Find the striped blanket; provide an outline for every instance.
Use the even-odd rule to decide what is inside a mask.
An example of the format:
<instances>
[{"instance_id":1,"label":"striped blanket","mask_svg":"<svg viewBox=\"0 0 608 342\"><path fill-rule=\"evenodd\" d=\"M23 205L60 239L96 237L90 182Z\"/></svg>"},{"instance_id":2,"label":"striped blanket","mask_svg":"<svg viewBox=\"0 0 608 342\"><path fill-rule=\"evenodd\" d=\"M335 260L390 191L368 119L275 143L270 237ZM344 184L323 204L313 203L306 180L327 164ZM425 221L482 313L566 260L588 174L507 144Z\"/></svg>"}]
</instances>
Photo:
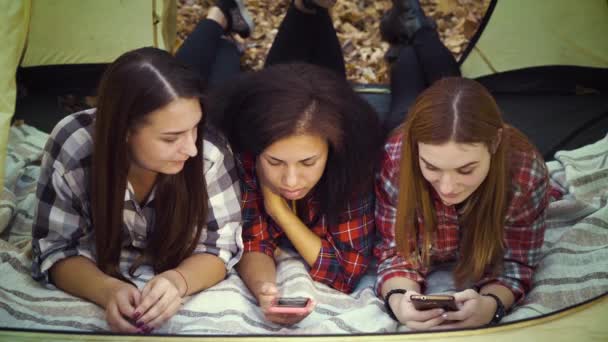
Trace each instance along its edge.
<instances>
[{"instance_id":1,"label":"striped blanket","mask_svg":"<svg viewBox=\"0 0 608 342\"><path fill-rule=\"evenodd\" d=\"M542 260L535 274L534 287L523 303L504 318L506 322L552 312L581 302L608 292L608 136L597 143L572 151L564 151L556 154L556 160L548 163L553 185L562 188L565 198L551 204ZM248 290L234 272L218 285L188 298L178 314L154 333L184 334L344 334L406 331L405 327L399 326L386 315L382 303L373 293L374 269L369 271L352 295L342 294L322 284L311 281L303 261L288 249L277 256L278 272L278 284L282 292L291 296L310 296L318 303L313 313L297 325L285 327L266 322ZM107 331L102 308L60 291L41 287L30 278L29 236L31 229L35 182L39 170L37 165L46 136L29 126L11 128L7 176L0 204L0 230L4 239L0 239L0 327L73 331ZM141 287L153 272L144 267L135 282Z\"/></svg>"}]
</instances>

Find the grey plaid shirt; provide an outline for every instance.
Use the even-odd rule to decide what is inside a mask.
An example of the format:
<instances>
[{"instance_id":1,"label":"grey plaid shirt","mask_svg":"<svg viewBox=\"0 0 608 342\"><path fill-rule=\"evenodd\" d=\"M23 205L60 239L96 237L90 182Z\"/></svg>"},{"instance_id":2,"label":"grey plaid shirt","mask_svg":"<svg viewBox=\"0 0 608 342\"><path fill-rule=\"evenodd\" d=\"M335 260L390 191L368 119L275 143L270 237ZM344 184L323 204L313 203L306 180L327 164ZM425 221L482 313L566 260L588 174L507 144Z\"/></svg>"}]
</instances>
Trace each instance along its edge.
<instances>
[{"instance_id":1,"label":"grey plaid shirt","mask_svg":"<svg viewBox=\"0 0 608 342\"><path fill-rule=\"evenodd\" d=\"M91 218L89 179L91 170L95 108L70 115L59 122L52 132L46 145L42 160L41 173L37 189L37 203L33 231L33 254L32 277L45 285L49 284L48 270L57 262L65 258L78 255L86 257L95 262L95 243ZM203 232L194 253L207 253L217 256L225 262L228 272L241 258L243 248L239 182L233 156L225 140L213 129L205 129L203 146L204 172L209 197L207 225ZM141 205L136 201L131 185L127 184L124 206L123 244L120 268L127 277L125 271L146 245L146 238L154 226L154 189L145 204Z\"/></svg>"}]
</instances>

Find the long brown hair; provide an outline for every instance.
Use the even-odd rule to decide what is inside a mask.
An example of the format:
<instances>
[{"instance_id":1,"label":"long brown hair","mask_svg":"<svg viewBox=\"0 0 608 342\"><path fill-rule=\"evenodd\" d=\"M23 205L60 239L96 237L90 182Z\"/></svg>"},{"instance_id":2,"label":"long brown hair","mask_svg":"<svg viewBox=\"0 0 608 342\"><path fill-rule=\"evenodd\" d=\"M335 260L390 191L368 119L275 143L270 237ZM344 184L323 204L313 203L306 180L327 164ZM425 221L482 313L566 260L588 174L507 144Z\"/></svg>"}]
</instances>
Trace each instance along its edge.
<instances>
[{"instance_id":1,"label":"long brown hair","mask_svg":"<svg viewBox=\"0 0 608 342\"><path fill-rule=\"evenodd\" d=\"M129 166L128 147L126 140L128 131L143 123L148 114L167 105L178 98L201 98L203 85L194 72L181 64L167 52L153 48L141 48L124 54L111 64L104 73L98 91L98 106L95 118L94 147L91 177L91 200L92 222L95 234L97 265L104 273L125 280L119 269L120 256L122 247L124 198L126 189ZM130 267L130 275L144 261L150 262L156 273L175 267L194 250L206 221L207 205L207 195L203 171L203 121L198 127L197 147L200 153L186 161L184 169L176 175L159 175L156 182L155 205L155 226L149 234L144 254Z\"/></svg>"},{"instance_id":2,"label":"long brown hair","mask_svg":"<svg viewBox=\"0 0 608 342\"><path fill-rule=\"evenodd\" d=\"M413 252L421 257L421 262L428 266L430 262L430 243L438 226L429 185L420 171L418 142L436 145L452 142L465 144L484 143L492 154L489 171L485 179L463 204L460 217L460 235L459 260L454 272L455 283L461 287L465 282L479 280L487 270L497 271L500 266L504 250L503 234L504 222L510 194L510 174L508 165L509 147L513 142L517 146L526 145L527 139L516 130L504 124L499 108L490 93L477 81L456 77L439 80L419 95L409 111L406 121L397 129L402 131L403 137L399 178L399 190L395 232L397 248L406 258L410 258ZM421 251L417 245L421 239L422 243Z\"/></svg>"}]
</instances>

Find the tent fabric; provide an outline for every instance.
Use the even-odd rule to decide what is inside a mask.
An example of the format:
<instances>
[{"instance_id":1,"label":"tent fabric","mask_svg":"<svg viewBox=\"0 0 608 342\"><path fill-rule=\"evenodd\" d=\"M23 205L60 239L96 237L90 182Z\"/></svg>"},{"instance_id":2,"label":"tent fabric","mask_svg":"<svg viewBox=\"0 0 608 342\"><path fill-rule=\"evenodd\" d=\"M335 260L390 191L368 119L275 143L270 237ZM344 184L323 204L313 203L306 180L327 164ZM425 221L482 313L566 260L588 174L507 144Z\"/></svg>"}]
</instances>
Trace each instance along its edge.
<instances>
[{"instance_id":1,"label":"tent fabric","mask_svg":"<svg viewBox=\"0 0 608 342\"><path fill-rule=\"evenodd\" d=\"M490 19L481 28L480 34L468 49L469 53L464 55L461 70L464 77L474 78L514 70L540 66L563 65L602 68L608 68L608 40L606 36L608 29L608 0L586 0L582 1L562 0L514 0L500 1L494 0L490 8L492 12L485 16Z\"/></svg>"},{"instance_id":2,"label":"tent fabric","mask_svg":"<svg viewBox=\"0 0 608 342\"><path fill-rule=\"evenodd\" d=\"M15 109L16 93L16 87L15 72L21 58L26 39L28 28L30 12L31 0L0 0L0 31L0 37L3 37L3 43L0 55L0 166L4 166L6 156L9 127ZM4 177L4 167L0 167L0 189L2 189Z\"/></svg>"},{"instance_id":3,"label":"tent fabric","mask_svg":"<svg viewBox=\"0 0 608 342\"><path fill-rule=\"evenodd\" d=\"M40 0L32 0L30 31L28 37L28 42L21 66L26 67L46 65L73 64L109 63L126 51L145 46L153 46L172 51L176 35L176 0L101 0L56 0L52 1Z\"/></svg>"}]
</instances>

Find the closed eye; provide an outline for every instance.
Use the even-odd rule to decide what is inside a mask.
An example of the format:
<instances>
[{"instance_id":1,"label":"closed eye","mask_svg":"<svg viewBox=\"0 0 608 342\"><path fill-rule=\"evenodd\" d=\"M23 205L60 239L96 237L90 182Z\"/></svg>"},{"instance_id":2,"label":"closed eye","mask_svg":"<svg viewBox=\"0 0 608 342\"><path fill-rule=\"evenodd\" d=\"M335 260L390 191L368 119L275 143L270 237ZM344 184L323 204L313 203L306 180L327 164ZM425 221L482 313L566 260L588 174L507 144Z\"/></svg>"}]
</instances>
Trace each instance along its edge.
<instances>
[{"instance_id":1,"label":"closed eye","mask_svg":"<svg viewBox=\"0 0 608 342\"><path fill-rule=\"evenodd\" d=\"M267 163L272 166L277 166L281 165L281 161L278 161L270 159L266 159Z\"/></svg>"},{"instance_id":2,"label":"closed eye","mask_svg":"<svg viewBox=\"0 0 608 342\"><path fill-rule=\"evenodd\" d=\"M471 175L469 174L473 173L474 169L469 169L471 170L458 170L458 173L462 175Z\"/></svg>"}]
</instances>

